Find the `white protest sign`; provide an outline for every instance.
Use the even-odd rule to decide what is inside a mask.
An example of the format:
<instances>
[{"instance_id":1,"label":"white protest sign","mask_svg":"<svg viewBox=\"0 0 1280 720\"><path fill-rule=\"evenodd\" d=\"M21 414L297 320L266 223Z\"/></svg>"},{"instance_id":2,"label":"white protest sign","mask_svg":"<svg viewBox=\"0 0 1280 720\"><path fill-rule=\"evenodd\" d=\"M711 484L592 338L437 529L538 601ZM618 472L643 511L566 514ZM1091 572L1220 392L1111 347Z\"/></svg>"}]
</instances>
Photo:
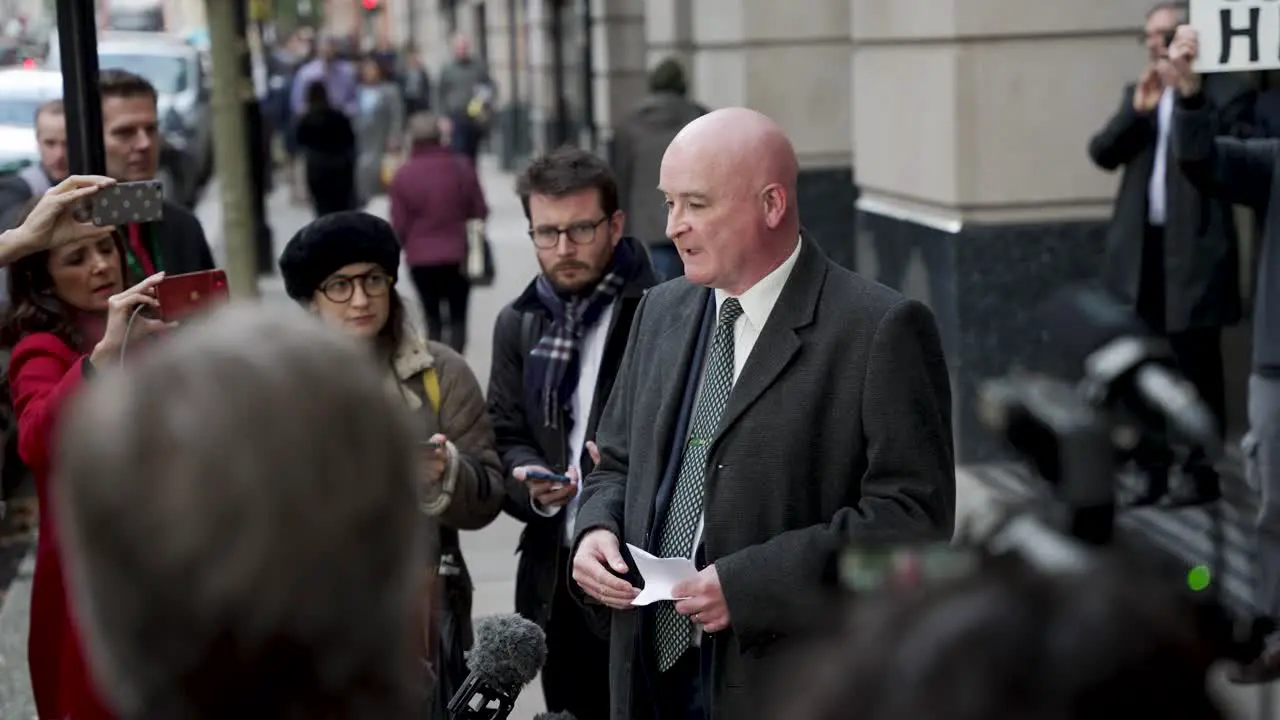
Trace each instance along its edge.
<instances>
[{"instance_id":1,"label":"white protest sign","mask_svg":"<svg viewBox=\"0 0 1280 720\"><path fill-rule=\"evenodd\" d=\"M1230 72L1265 70L1280 68L1280 0L1191 0L1189 22L1199 33L1199 53L1194 69L1201 73Z\"/></svg>"}]
</instances>

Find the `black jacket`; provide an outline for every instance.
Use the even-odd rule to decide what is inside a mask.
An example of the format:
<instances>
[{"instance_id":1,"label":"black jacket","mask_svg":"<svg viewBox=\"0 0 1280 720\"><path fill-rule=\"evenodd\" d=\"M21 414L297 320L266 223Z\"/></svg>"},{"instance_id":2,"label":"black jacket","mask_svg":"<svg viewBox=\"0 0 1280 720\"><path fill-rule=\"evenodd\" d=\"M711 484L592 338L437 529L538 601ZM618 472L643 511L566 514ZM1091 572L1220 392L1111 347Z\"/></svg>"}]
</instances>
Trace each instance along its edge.
<instances>
[{"instance_id":1,"label":"black jacket","mask_svg":"<svg viewBox=\"0 0 1280 720\"><path fill-rule=\"evenodd\" d=\"M1165 310L1164 330L1173 333L1199 328L1230 326L1241 318L1237 232L1230 204L1199 191L1174 160L1171 146L1167 153L1166 216L1164 239ZM1131 306L1136 306L1143 272L1142 249L1148 210L1148 184L1155 163L1158 129L1154 116L1137 114L1132 105L1133 84L1123 90L1120 106L1108 123L1091 140L1088 148L1091 159L1103 171L1124 170L1108 234L1106 254L1101 275L1106 288ZM1246 134L1254 96L1249 87L1237 78L1218 76L1206 80L1206 91L1217 125L1224 134ZM1169 145L1176 143L1170 132Z\"/></svg>"},{"instance_id":2,"label":"black jacket","mask_svg":"<svg viewBox=\"0 0 1280 720\"><path fill-rule=\"evenodd\" d=\"M19 213L33 196L32 188L19 172L0 178L0 229L10 229L18 224L17 220Z\"/></svg>"},{"instance_id":3,"label":"black jacket","mask_svg":"<svg viewBox=\"0 0 1280 720\"><path fill-rule=\"evenodd\" d=\"M216 267L212 253L202 226L194 214L182 206L166 201L164 205L164 218L158 223L159 229L158 234L164 265L161 269L172 275L212 269Z\"/></svg>"},{"instance_id":4,"label":"black jacket","mask_svg":"<svg viewBox=\"0 0 1280 720\"><path fill-rule=\"evenodd\" d=\"M1280 154L1274 138L1240 139L1221 134L1211 106L1203 95L1181 100L1174 112L1175 154L1186 176L1203 191L1218 199L1251 207L1260 215L1262 232L1257 261L1257 283L1253 309L1253 371L1266 377L1280 377L1280 244L1280 185L1274 181L1280 174Z\"/></svg>"},{"instance_id":5,"label":"black jacket","mask_svg":"<svg viewBox=\"0 0 1280 720\"><path fill-rule=\"evenodd\" d=\"M562 472L568 465L568 418L555 430L542 424L540 409L528 407L524 378L524 359L549 326L552 318L537 298L533 281L520 296L501 310L495 322L488 406L508 487L503 510L526 525L520 539L515 602L517 613L545 627L551 612L557 574L568 571L568 557L562 541L565 512L547 518L533 511L526 486L510 477L513 468L534 463ZM656 282L646 253L632 237L621 242L635 243L635 257L642 266L637 278L624 287L613 312L585 437L592 439L622 359L634 314L644 292ZM579 464L584 477L594 466L585 450Z\"/></svg>"}]
</instances>

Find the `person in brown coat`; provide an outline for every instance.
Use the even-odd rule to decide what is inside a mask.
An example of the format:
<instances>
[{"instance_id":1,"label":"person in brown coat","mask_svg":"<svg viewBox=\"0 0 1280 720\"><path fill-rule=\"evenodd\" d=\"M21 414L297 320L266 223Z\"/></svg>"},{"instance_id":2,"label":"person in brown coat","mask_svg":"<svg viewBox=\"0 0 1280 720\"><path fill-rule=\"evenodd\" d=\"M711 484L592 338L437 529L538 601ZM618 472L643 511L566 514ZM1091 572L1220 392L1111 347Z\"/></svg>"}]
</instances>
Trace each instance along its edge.
<instances>
[{"instance_id":1,"label":"person in brown coat","mask_svg":"<svg viewBox=\"0 0 1280 720\"><path fill-rule=\"evenodd\" d=\"M404 303L395 291L401 247L389 223L364 212L343 212L320 218L307 225L290 240L279 261L287 293L343 333L368 343L382 365L387 392L400 400L414 417L424 469L420 498L423 511L439 520L439 557L427 567L435 589L429 593L439 611L434 621L426 624L425 652L436 678L436 697L447 701L467 674L460 653L471 648L472 583L459 547L458 531L484 528L500 513L504 497L504 477L480 384L461 355L442 343L424 341L406 321Z\"/></svg>"}]
</instances>

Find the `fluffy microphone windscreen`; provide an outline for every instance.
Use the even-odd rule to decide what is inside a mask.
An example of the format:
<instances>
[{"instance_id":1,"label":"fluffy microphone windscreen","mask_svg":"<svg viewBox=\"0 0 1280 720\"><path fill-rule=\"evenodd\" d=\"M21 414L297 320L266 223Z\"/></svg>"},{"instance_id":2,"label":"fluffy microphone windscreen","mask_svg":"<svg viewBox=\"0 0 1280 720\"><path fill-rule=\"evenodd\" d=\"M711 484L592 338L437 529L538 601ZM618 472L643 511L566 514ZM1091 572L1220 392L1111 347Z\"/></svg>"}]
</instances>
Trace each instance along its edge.
<instances>
[{"instance_id":1,"label":"fluffy microphone windscreen","mask_svg":"<svg viewBox=\"0 0 1280 720\"><path fill-rule=\"evenodd\" d=\"M504 614L480 618L475 625L476 644L466 657L469 669L497 686L510 689L520 688L532 681L545 662L547 651L545 634L538 625L516 614Z\"/></svg>"}]
</instances>

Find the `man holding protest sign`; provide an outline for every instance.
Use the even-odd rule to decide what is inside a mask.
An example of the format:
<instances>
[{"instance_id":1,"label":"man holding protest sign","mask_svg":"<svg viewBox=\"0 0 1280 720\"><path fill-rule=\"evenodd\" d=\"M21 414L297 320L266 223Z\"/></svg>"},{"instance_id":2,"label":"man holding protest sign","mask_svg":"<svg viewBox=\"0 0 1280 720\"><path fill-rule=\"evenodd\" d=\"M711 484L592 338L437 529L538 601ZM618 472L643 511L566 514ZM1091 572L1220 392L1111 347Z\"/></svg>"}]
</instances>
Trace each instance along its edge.
<instances>
[{"instance_id":1,"label":"man holding protest sign","mask_svg":"<svg viewBox=\"0 0 1280 720\"><path fill-rule=\"evenodd\" d=\"M1177 162L1196 185L1216 199L1249 206L1266 213L1259 250L1257 288L1254 300L1253 331L1253 369L1249 384L1248 411L1250 430L1243 443L1247 475L1261 495L1256 523L1258 548L1256 604L1269 616L1280 619L1280 464L1280 362L1280 238L1280 203L1276 202L1280 187L1276 182L1280 161L1280 141L1272 139L1242 140L1221 135L1203 88L1208 80L1194 70L1200 51L1196 28L1184 26L1178 28L1168 53L1179 98L1174 115L1174 153ZM1260 683L1280 679L1280 633L1269 639L1268 646L1254 663L1241 669L1233 679L1246 683Z\"/></svg>"},{"instance_id":2,"label":"man holding protest sign","mask_svg":"<svg viewBox=\"0 0 1280 720\"><path fill-rule=\"evenodd\" d=\"M1218 417L1220 432L1225 431L1225 397L1223 360L1220 345L1222 328L1238 321L1241 315L1236 230L1229 203L1207 197L1188 180L1170 157L1172 117L1175 101L1175 73L1167 49L1177 26L1187 19L1178 3L1161 3L1148 12L1145 25L1146 65L1136 82L1125 87L1118 111L1089 143L1089 155L1100 168L1109 171L1125 168L1109 231L1102 280L1109 290L1130 305L1153 332L1167 336L1181 369ZM1130 503L1144 506L1165 499L1175 506L1215 501L1220 495L1218 475L1203 453L1192 453L1182 467L1184 483L1170 489L1169 482L1173 457L1164 444L1152 442L1141 446L1134 457L1147 485ZM1206 93L1210 113L1226 132L1246 132L1243 122L1250 116L1253 95L1247 84L1236 77L1218 76Z\"/></svg>"}]
</instances>

